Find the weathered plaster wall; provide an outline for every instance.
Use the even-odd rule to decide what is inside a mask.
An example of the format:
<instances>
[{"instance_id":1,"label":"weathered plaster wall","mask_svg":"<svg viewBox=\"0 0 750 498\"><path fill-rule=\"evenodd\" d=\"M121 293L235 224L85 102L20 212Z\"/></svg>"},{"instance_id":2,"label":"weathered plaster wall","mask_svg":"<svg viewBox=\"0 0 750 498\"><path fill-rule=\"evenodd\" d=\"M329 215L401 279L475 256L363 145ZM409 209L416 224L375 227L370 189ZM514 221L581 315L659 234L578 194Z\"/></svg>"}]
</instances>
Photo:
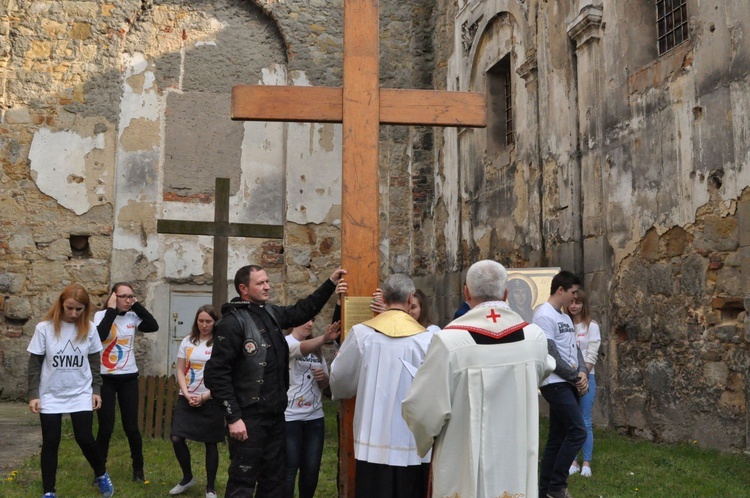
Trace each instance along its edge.
<instances>
[{"instance_id":1,"label":"weathered plaster wall","mask_svg":"<svg viewBox=\"0 0 750 498\"><path fill-rule=\"evenodd\" d=\"M555 2L459 1L455 12L443 5L442 26L452 23L453 34L437 29L445 41L435 46L449 54L446 87L461 88L468 79L480 90L484 70L506 52L514 54L513 68L519 77L513 92L516 143L495 157L488 153L486 132L441 132L437 182L436 215L444 223L446 235L436 233L437 253L445 251L446 271L437 280L452 290L439 298L446 319L455 308L462 270L479 258L493 258L512 266L558 265L582 274L604 334L597 419L628 433L660 441L697 440L700 445L725 449L747 448L750 356L747 331L750 287L746 230L750 177L747 123L750 42L744 34L750 21L746 3L735 1L707 3L688 1L690 41L661 56L656 53L655 9L643 2Z\"/></svg>"},{"instance_id":2,"label":"weathered plaster wall","mask_svg":"<svg viewBox=\"0 0 750 498\"><path fill-rule=\"evenodd\" d=\"M286 143L297 143L306 130L288 132L283 124L245 124L228 121L229 90L233 83L308 84L304 71L287 72L288 49L309 63L315 50L295 46L303 36L301 26L284 25L295 35L285 42L271 15L274 8L283 16L278 4L229 1L206 2L11 2L3 10L3 105L2 235L2 291L6 296L0 346L5 394L20 395L24 390L25 348L35 325L63 284L78 280L88 288L98 306L104 301L110 281L131 279L141 300L154 310L163 330L140 339L138 357L143 373L166 371L166 346L169 330L169 292L211 284L211 239L207 238L157 235L156 218L211 220L213 216L213 186L216 175L233 179L230 216L233 221L278 224L284 222ZM269 265L276 281L281 281L284 269L283 242L231 240L229 274L251 261ZM322 170L341 156L331 126L310 152L327 151L331 159L315 157ZM282 6L302 11L302 26L325 14L329 7L311 12L303 1ZM336 178L328 182L330 220L315 215L315 223L335 222ZM88 236L87 254L75 255L68 240L70 235ZM308 290L317 280L317 268L304 282ZM285 288L281 285L276 299L286 300ZM318 30L314 38L325 39L325 30ZM316 59L325 59L332 43ZM329 241L322 243L329 251L336 246ZM328 19L341 18L329 12Z\"/></svg>"},{"instance_id":3,"label":"weathered plaster wall","mask_svg":"<svg viewBox=\"0 0 750 498\"><path fill-rule=\"evenodd\" d=\"M750 23L746 3L729 1L710 5L688 1L691 41L661 57L634 57L627 71L615 70L623 64L606 58L610 80L600 90L606 103L601 114L602 130L600 188L605 193L603 231L611 258L612 277L610 283L611 356L617 367L610 376L614 426L654 440L681 441L693 438L704 446L739 449L747 448L748 392L750 356L746 331L750 268L740 234L750 187L747 123L750 41L740 34ZM629 42L635 54L636 34L646 35L651 28L641 16L619 7L603 13L606 24L601 50L607 54L618 33L635 32ZM696 438L696 427L704 428Z\"/></svg>"},{"instance_id":4,"label":"weathered plaster wall","mask_svg":"<svg viewBox=\"0 0 750 498\"><path fill-rule=\"evenodd\" d=\"M211 291L212 279L212 238L157 234L156 219L212 220L214 180L217 175L231 179L230 220L234 222L284 224L284 240L230 239L229 276L246 263L259 263L267 267L274 284L274 302L288 302L304 295L331 273L340 260L341 125L244 123L228 121L230 85L245 83L340 86L341 82L342 8L341 0L205 0L122 1L93 0L77 2L4 2L0 27L2 95L2 190L0 291L8 297L0 324L0 387L14 397L24 392L25 348L36 323L60 288L70 281L81 281L90 291L98 307L105 301L110 281L131 280L140 299L153 311L163 328L138 340L138 359L143 373L165 373L171 321L170 295L175 292ZM394 128L382 129L381 168L383 203L383 274L395 270L428 272L433 259L413 249L432 245L432 231L411 230L432 223L432 129ZM383 86L429 88L433 65L430 2L381 2ZM71 248L70 234L89 238L87 251L80 255Z\"/></svg>"}]
</instances>

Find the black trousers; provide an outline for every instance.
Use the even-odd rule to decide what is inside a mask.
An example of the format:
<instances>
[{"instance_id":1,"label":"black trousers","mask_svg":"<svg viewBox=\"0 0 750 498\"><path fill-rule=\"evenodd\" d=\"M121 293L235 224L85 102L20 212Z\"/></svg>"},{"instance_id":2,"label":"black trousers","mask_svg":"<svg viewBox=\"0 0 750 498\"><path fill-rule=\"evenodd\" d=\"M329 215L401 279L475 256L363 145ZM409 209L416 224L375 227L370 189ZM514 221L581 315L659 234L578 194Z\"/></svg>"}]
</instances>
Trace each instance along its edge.
<instances>
[{"instance_id":1,"label":"black trousers","mask_svg":"<svg viewBox=\"0 0 750 498\"><path fill-rule=\"evenodd\" d=\"M248 498L253 496L253 491L256 498L277 498L283 496L285 488L286 469L285 458L286 435L284 414L282 413L243 418L247 430L248 438L244 442L228 437L228 448L231 462L228 471L229 475L224 498Z\"/></svg>"},{"instance_id":2,"label":"black trousers","mask_svg":"<svg viewBox=\"0 0 750 498\"><path fill-rule=\"evenodd\" d=\"M55 492L56 478L58 463L58 452L61 436L62 414L40 414L40 418L42 433L41 470L44 493ZM95 477L103 475L106 471L105 461L101 456L92 432L93 416L92 411L70 413L75 439L82 451L84 456L91 466Z\"/></svg>"},{"instance_id":3,"label":"black trousers","mask_svg":"<svg viewBox=\"0 0 750 498\"><path fill-rule=\"evenodd\" d=\"M98 412L99 429L96 440L103 459L107 462L110 441L114 428L116 415L115 408L116 400L119 404L122 425L129 444L133 470L143 471L143 462L142 439L138 426L138 415L139 399L138 374L126 375L102 375L103 383L101 390L102 405Z\"/></svg>"},{"instance_id":4,"label":"black trousers","mask_svg":"<svg viewBox=\"0 0 750 498\"><path fill-rule=\"evenodd\" d=\"M402 467L371 463L355 459L356 468L355 493L355 498L379 498L383 497L396 498L426 498L429 481L430 465L424 464Z\"/></svg>"}]
</instances>

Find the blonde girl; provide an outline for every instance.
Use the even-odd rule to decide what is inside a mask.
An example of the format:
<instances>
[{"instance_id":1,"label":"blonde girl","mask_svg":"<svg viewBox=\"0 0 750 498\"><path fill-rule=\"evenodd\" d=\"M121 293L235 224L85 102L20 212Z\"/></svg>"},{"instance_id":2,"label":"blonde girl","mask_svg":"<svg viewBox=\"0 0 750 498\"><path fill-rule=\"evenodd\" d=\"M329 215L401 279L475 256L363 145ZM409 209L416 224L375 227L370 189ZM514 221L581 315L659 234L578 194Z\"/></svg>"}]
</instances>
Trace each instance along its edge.
<instances>
[{"instance_id":1,"label":"blonde girl","mask_svg":"<svg viewBox=\"0 0 750 498\"><path fill-rule=\"evenodd\" d=\"M594 369L596 364L601 343L601 335L599 325L591 319L589 301L586 292L582 290L578 290L576 297L566 311L571 318L575 326L578 346L583 354L585 362L589 372L588 376L589 392L580 398L580 405L587 433L587 437L582 448L583 458L583 463L581 468L575 459L570 468L570 475L580 471L582 476L591 477L591 464L594 440L592 422L592 411L596 394L596 379Z\"/></svg>"}]
</instances>

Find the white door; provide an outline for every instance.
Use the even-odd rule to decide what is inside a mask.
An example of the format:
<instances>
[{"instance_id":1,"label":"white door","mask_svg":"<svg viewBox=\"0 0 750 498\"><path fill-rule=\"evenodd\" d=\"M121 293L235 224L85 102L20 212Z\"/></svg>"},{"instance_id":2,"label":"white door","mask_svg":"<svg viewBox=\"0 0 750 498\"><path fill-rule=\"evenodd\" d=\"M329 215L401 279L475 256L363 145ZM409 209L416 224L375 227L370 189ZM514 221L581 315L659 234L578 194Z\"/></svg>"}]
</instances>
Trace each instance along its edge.
<instances>
[{"instance_id":1,"label":"white door","mask_svg":"<svg viewBox=\"0 0 750 498\"><path fill-rule=\"evenodd\" d=\"M190 334L197 310L202 306L207 304L211 304L212 294L204 292L172 291L170 297L170 335L168 361L168 375L174 374L179 346L184 337Z\"/></svg>"}]
</instances>

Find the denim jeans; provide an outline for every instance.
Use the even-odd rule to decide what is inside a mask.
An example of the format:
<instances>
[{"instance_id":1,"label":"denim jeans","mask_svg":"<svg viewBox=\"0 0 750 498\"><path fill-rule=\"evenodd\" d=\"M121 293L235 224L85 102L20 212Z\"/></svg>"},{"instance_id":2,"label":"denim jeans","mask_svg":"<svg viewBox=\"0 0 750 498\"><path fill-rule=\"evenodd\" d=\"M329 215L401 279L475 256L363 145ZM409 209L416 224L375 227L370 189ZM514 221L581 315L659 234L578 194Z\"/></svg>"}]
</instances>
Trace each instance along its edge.
<instances>
[{"instance_id":1,"label":"denim jeans","mask_svg":"<svg viewBox=\"0 0 750 498\"><path fill-rule=\"evenodd\" d=\"M580 398L580 405L583 419L587 433L587 438L582 447L583 461L591 462L593 454L594 439L592 421L592 411L596 394L596 383L595 374L588 374L589 390L587 394Z\"/></svg>"},{"instance_id":2,"label":"denim jeans","mask_svg":"<svg viewBox=\"0 0 750 498\"><path fill-rule=\"evenodd\" d=\"M324 418L305 421L286 421L286 467L287 471L286 490L286 497L293 498L296 475L299 468L299 498L312 498L317 486L322 455L325 431Z\"/></svg>"},{"instance_id":3,"label":"denim jeans","mask_svg":"<svg viewBox=\"0 0 750 498\"><path fill-rule=\"evenodd\" d=\"M540 465L540 496L544 497L548 491L556 491L566 487L570 465L580 450L586 438L586 432L578 400L577 390L575 386L567 382L561 382L544 385L540 389L543 396L550 406L549 427L549 434Z\"/></svg>"}]
</instances>

